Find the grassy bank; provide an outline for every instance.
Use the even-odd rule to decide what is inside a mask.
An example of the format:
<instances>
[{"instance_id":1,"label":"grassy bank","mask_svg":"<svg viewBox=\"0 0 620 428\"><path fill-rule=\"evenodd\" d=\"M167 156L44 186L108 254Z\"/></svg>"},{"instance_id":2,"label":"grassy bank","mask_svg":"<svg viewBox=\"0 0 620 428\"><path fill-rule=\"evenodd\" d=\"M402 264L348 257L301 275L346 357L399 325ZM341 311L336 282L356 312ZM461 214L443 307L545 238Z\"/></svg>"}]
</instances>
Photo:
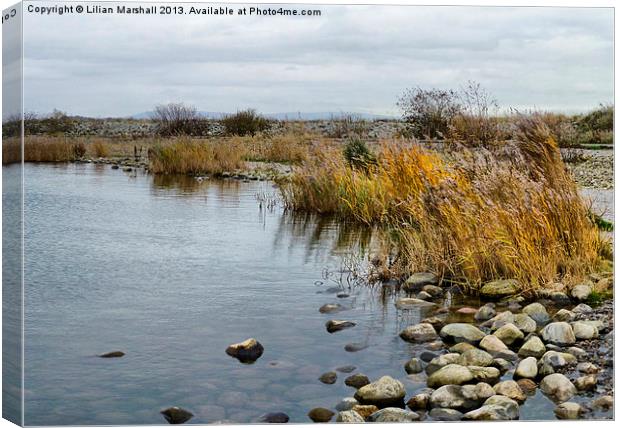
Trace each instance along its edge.
<instances>
[{"instance_id":1,"label":"grassy bank","mask_svg":"<svg viewBox=\"0 0 620 428\"><path fill-rule=\"evenodd\" d=\"M385 142L376 149L376 163L352 164L335 148L318 147L291 179L280 184L286 207L295 211L328 213L367 224L382 224L393 250L398 253L397 262L390 266L393 275L422 271L431 271L462 285L466 292L475 293L485 281L500 278L517 278L523 285L523 294L530 294L561 280L568 284L578 282L597 269L600 257L609 251L580 196L571 177L564 167L557 144L542 121L523 119L518 125L515 142L490 144L475 150L456 144L449 160L419 146Z\"/></svg>"}]
</instances>

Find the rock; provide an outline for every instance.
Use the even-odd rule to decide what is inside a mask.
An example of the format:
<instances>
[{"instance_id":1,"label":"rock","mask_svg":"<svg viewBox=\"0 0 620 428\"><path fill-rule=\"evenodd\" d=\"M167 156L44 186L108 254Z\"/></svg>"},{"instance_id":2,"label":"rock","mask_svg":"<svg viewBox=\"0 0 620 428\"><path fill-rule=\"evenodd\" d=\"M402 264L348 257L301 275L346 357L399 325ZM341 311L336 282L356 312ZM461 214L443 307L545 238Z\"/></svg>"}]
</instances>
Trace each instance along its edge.
<instances>
[{"instance_id":1,"label":"rock","mask_svg":"<svg viewBox=\"0 0 620 428\"><path fill-rule=\"evenodd\" d=\"M563 306L569 305L571 302L569 297L564 293L559 291L550 292L549 297L555 304Z\"/></svg>"},{"instance_id":2,"label":"rock","mask_svg":"<svg viewBox=\"0 0 620 428\"><path fill-rule=\"evenodd\" d=\"M541 339L537 336L531 336L523 345L518 351L518 355L523 358L529 357L533 357L538 358L542 357L546 351L545 346Z\"/></svg>"},{"instance_id":3,"label":"rock","mask_svg":"<svg viewBox=\"0 0 620 428\"><path fill-rule=\"evenodd\" d=\"M443 340L456 343L463 342L467 342L473 344L477 344L484 338L485 334L475 326L465 323L452 323L443 327L440 332L440 336Z\"/></svg>"},{"instance_id":4,"label":"rock","mask_svg":"<svg viewBox=\"0 0 620 428\"><path fill-rule=\"evenodd\" d=\"M508 349L505 350L499 351L494 354L495 357L504 359L508 361L518 361L518 354Z\"/></svg>"},{"instance_id":5,"label":"rock","mask_svg":"<svg viewBox=\"0 0 620 428\"><path fill-rule=\"evenodd\" d=\"M411 410L427 410L430 406L430 398L433 390L429 388L422 390L408 400L406 404Z\"/></svg>"},{"instance_id":6,"label":"rock","mask_svg":"<svg viewBox=\"0 0 620 428\"><path fill-rule=\"evenodd\" d=\"M356 412L365 419L369 417L372 414L378 411L379 410L377 406L373 405L360 405L358 404L351 409Z\"/></svg>"},{"instance_id":7,"label":"rock","mask_svg":"<svg viewBox=\"0 0 620 428\"><path fill-rule=\"evenodd\" d=\"M479 346L483 349L493 354L500 351L507 350L508 348L497 336L493 335L487 335L480 341Z\"/></svg>"},{"instance_id":8,"label":"rock","mask_svg":"<svg viewBox=\"0 0 620 428\"><path fill-rule=\"evenodd\" d=\"M494 307L487 304L479 308L474 317L477 321L485 321L493 318L496 314Z\"/></svg>"},{"instance_id":9,"label":"rock","mask_svg":"<svg viewBox=\"0 0 620 428\"><path fill-rule=\"evenodd\" d=\"M170 424L182 424L190 420L194 415L190 412L184 409L177 407L170 407L160 412L164 417L166 421Z\"/></svg>"},{"instance_id":10,"label":"rock","mask_svg":"<svg viewBox=\"0 0 620 428\"><path fill-rule=\"evenodd\" d=\"M438 336L434 328L431 324L423 323L410 326L401 331L400 336L403 340L411 342L426 342L435 340Z\"/></svg>"},{"instance_id":11,"label":"rock","mask_svg":"<svg viewBox=\"0 0 620 428\"><path fill-rule=\"evenodd\" d=\"M614 404L614 400L612 396L606 395L604 396L598 397L597 399L593 400L592 404L592 408L596 409L607 410L613 408Z\"/></svg>"},{"instance_id":12,"label":"rock","mask_svg":"<svg viewBox=\"0 0 620 428\"><path fill-rule=\"evenodd\" d=\"M124 356L125 354L124 352L120 351L113 351L111 352L110 352L99 355L100 358L119 358Z\"/></svg>"},{"instance_id":13,"label":"rock","mask_svg":"<svg viewBox=\"0 0 620 428\"><path fill-rule=\"evenodd\" d=\"M368 417L368 421L371 422L389 423L392 422L411 422L420 420L420 416L416 413L412 411L399 408L392 407L388 407L380 410L372 414Z\"/></svg>"},{"instance_id":14,"label":"rock","mask_svg":"<svg viewBox=\"0 0 620 428\"><path fill-rule=\"evenodd\" d=\"M435 274L426 272L422 272L420 273L416 273L412 275L407 279L403 285L403 289L408 292L416 292L420 290L427 285L436 285L439 283L439 279Z\"/></svg>"},{"instance_id":15,"label":"rock","mask_svg":"<svg viewBox=\"0 0 620 428\"><path fill-rule=\"evenodd\" d=\"M418 358L413 358L407 362L404 367L407 374L414 374L422 372L424 369L421 362Z\"/></svg>"},{"instance_id":16,"label":"rock","mask_svg":"<svg viewBox=\"0 0 620 428\"><path fill-rule=\"evenodd\" d=\"M514 323L514 314L510 311L505 311L499 313L489 321L484 324L486 326L490 324L493 331L494 331L505 325L509 323Z\"/></svg>"},{"instance_id":17,"label":"rock","mask_svg":"<svg viewBox=\"0 0 620 428\"><path fill-rule=\"evenodd\" d=\"M572 309L573 314L588 314L593 312L593 309L589 306L587 304L581 303Z\"/></svg>"},{"instance_id":18,"label":"rock","mask_svg":"<svg viewBox=\"0 0 620 428\"><path fill-rule=\"evenodd\" d=\"M477 348L470 344L466 342L462 342L456 344L449 348L450 353L456 353L461 354L465 352L466 351L473 349L477 349Z\"/></svg>"},{"instance_id":19,"label":"rock","mask_svg":"<svg viewBox=\"0 0 620 428\"><path fill-rule=\"evenodd\" d=\"M368 348L368 344L366 343L352 342L354 343L349 343L345 345L344 349L348 352L358 352L367 348Z\"/></svg>"},{"instance_id":20,"label":"rock","mask_svg":"<svg viewBox=\"0 0 620 428\"><path fill-rule=\"evenodd\" d=\"M348 321L338 320L330 320L326 322L326 330L330 333L334 333L338 331L356 326L356 323Z\"/></svg>"},{"instance_id":21,"label":"rock","mask_svg":"<svg viewBox=\"0 0 620 428\"><path fill-rule=\"evenodd\" d=\"M474 386L474 392L477 399L481 402L483 402L494 395L496 394L492 386L484 382L480 382ZM466 388L467 386L463 387Z\"/></svg>"},{"instance_id":22,"label":"rock","mask_svg":"<svg viewBox=\"0 0 620 428\"><path fill-rule=\"evenodd\" d=\"M582 321L572 322L572 326L574 337L578 340L587 340L599 337L598 329L594 325Z\"/></svg>"},{"instance_id":23,"label":"rock","mask_svg":"<svg viewBox=\"0 0 620 428\"><path fill-rule=\"evenodd\" d=\"M464 410L470 410L479 406L480 402L476 396L465 396L463 393L463 387L459 385L444 385L433 391L430 397L430 406L433 408L446 408Z\"/></svg>"},{"instance_id":24,"label":"rock","mask_svg":"<svg viewBox=\"0 0 620 428\"><path fill-rule=\"evenodd\" d=\"M432 296L428 293L424 291L422 291L417 294L416 293L416 298L418 299L427 301L432 299Z\"/></svg>"},{"instance_id":25,"label":"rock","mask_svg":"<svg viewBox=\"0 0 620 428\"><path fill-rule=\"evenodd\" d=\"M461 385L470 382L474 379L474 376L469 368L455 364L449 364L434 372L428 377L427 382L428 386L432 388L437 388L446 385Z\"/></svg>"},{"instance_id":26,"label":"rock","mask_svg":"<svg viewBox=\"0 0 620 428\"><path fill-rule=\"evenodd\" d=\"M351 397L347 397L343 399L334 407L338 411L345 411L350 410L356 405L360 403L355 399L356 398Z\"/></svg>"},{"instance_id":27,"label":"rock","mask_svg":"<svg viewBox=\"0 0 620 428\"><path fill-rule=\"evenodd\" d=\"M462 419L463 415L460 411L454 409L444 408L435 408L430 411L429 415L433 420L440 421L458 421Z\"/></svg>"},{"instance_id":28,"label":"rock","mask_svg":"<svg viewBox=\"0 0 620 428\"><path fill-rule=\"evenodd\" d=\"M437 298L443 296L444 292L442 288L434 285L425 285L422 290L430 295L434 298Z\"/></svg>"},{"instance_id":29,"label":"rock","mask_svg":"<svg viewBox=\"0 0 620 428\"><path fill-rule=\"evenodd\" d=\"M573 287L570 293L572 297L576 300L581 302L587 300L588 296L591 294L592 290L591 286L587 284L580 284Z\"/></svg>"},{"instance_id":30,"label":"rock","mask_svg":"<svg viewBox=\"0 0 620 428\"><path fill-rule=\"evenodd\" d=\"M575 318L575 314L572 312L568 310L564 309L560 309L554 314L553 319L555 321L562 322L566 322L571 321Z\"/></svg>"},{"instance_id":31,"label":"rock","mask_svg":"<svg viewBox=\"0 0 620 428\"><path fill-rule=\"evenodd\" d=\"M335 369L337 372L346 373L350 373L356 370L356 366L350 365L345 365L347 366L342 366L338 367Z\"/></svg>"},{"instance_id":32,"label":"rock","mask_svg":"<svg viewBox=\"0 0 620 428\"><path fill-rule=\"evenodd\" d=\"M469 366L468 368L471 372L473 376L475 381L482 382L490 384L495 384L499 379L501 374L497 368L493 367L489 367Z\"/></svg>"},{"instance_id":33,"label":"rock","mask_svg":"<svg viewBox=\"0 0 620 428\"><path fill-rule=\"evenodd\" d=\"M589 362L582 362L584 363L579 363L577 366L577 370L582 373L589 374L594 374L598 373L600 369L595 365Z\"/></svg>"},{"instance_id":34,"label":"rock","mask_svg":"<svg viewBox=\"0 0 620 428\"><path fill-rule=\"evenodd\" d=\"M255 338L250 338L240 343L230 345L226 350L227 354L238 359L241 363L252 363L258 359L263 354L264 348Z\"/></svg>"},{"instance_id":35,"label":"rock","mask_svg":"<svg viewBox=\"0 0 620 428\"><path fill-rule=\"evenodd\" d=\"M544 327L542 331L542 337L544 341L557 345L561 346L565 346L574 344L576 340L574 333L569 323L563 322L553 322Z\"/></svg>"},{"instance_id":36,"label":"rock","mask_svg":"<svg viewBox=\"0 0 620 428\"><path fill-rule=\"evenodd\" d=\"M448 354L444 354L437 357L431 360L426 367L426 372L429 376L441 368L449 364L457 364L460 358L460 354L454 353L450 353Z\"/></svg>"},{"instance_id":37,"label":"rock","mask_svg":"<svg viewBox=\"0 0 620 428\"><path fill-rule=\"evenodd\" d=\"M597 376L593 374L577 378L574 382L575 387L580 391L590 391L596 389L597 381Z\"/></svg>"},{"instance_id":38,"label":"rock","mask_svg":"<svg viewBox=\"0 0 620 428\"><path fill-rule=\"evenodd\" d=\"M504 297L511 296L517 293L519 289L519 282L514 279L507 279L505 280L500 280L488 282L481 287L480 292L481 296L486 298L493 299L500 299Z\"/></svg>"},{"instance_id":39,"label":"rock","mask_svg":"<svg viewBox=\"0 0 620 428\"><path fill-rule=\"evenodd\" d=\"M361 374L355 374L348 377L344 380L345 385L358 389L369 384L370 382L369 378L365 375Z\"/></svg>"},{"instance_id":40,"label":"rock","mask_svg":"<svg viewBox=\"0 0 620 428\"><path fill-rule=\"evenodd\" d=\"M566 376L558 373L554 373L544 377L540 384L541 391L555 400L561 402L569 400L569 399L578 392L575 387Z\"/></svg>"},{"instance_id":41,"label":"rock","mask_svg":"<svg viewBox=\"0 0 620 428\"><path fill-rule=\"evenodd\" d=\"M314 408L308 413L308 417L314 422L321 423L329 422L331 420L335 413L329 409L318 407L319 408Z\"/></svg>"},{"instance_id":42,"label":"rock","mask_svg":"<svg viewBox=\"0 0 620 428\"><path fill-rule=\"evenodd\" d=\"M514 324L508 323L501 327L496 331L492 334L502 341L505 345L510 346L519 342L524 338L523 334Z\"/></svg>"},{"instance_id":43,"label":"rock","mask_svg":"<svg viewBox=\"0 0 620 428\"><path fill-rule=\"evenodd\" d=\"M289 417L287 414L280 412L270 412L272 413L267 413L259 417L258 422L263 423L286 423L289 421Z\"/></svg>"},{"instance_id":44,"label":"rock","mask_svg":"<svg viewBox=\"0 0 620 428\"><path fill-rule=\"evenodd\" d=\"M518 383L513 380L507 380L497 383L493 388L496 394L505 396L514 400L520 403L524 403L527 397L521 388Z\"/></svg>"},{"instance_id":45,"label":"rock","mask_svg":"<svg viewBox=\"0 0 620 428\"><path fill-rule=\"evenodd\" d=\"M460 308L455 312L463 315L473 315L477 313L477 310L473 308L469 307L463 307L461 308Z\"/></svg>"},{"instance_id":46,"label":"rock","mask_svg":"<svg viewBox=\"0 0 620 428\"><path fill-rule=\"evenodd\" d=\"M585 413L585 409L581 408L583 407L577 403L571 402L565 402L560 404L554 409L554 413L558 419L579 419L582 414Z\"/></svg>"},{"instance_id":47,"label":"rock","mask_svg":"<svg viewBox=\"0 0 620 428\"><path fill-rule=\"evenodd\" d=\"M475 348L464 352L460 356L460 357L456 363L465 366L478 366L485 367L490 366L493 362L493 357L488 353L479 349Z\"/></svg>"},{"instance_id":48,"label":"rock","mask_svg":"<svg viewBox=\"0 0 620 428\"><path fill-rule=\"evenodd\" d=\"M342 411L338 413L336 421L338 422L347 423L362 423L366 421L356 412L352 410L347 410L349 411Z\"/></svg>"},{"instance_id":49,"label":"rock","mask_svg":"<svg viewBox=\"0 0 620 428\"><path fill-rule=\"evenodd\" d=\"M532 333L536 331L537 327L537 323L530 317L527 314L522 313L514 315L514 325L520 330L525 333Z\"/></svg>"},{"instance_id":50,"label":"rock","mask_svg":"<svg viewBox=\"0 0 620 428\"><path fill-rule=\"evenodd\" d=\"M325 304L319 308L319 312L322 313L326 314L330 313L334 313L342 311L345 309L342 305L338 304Z\"/></svg>"},{"instance_id":51,"label":"rock","mask_svg":"<svg viewBox=\"0 0 620 428\"><path fill-rule=\"evenodd\" d=\"M571 354L577 358L578 359L584 358L588 355L586 351L584 349L577 347L571 347L567 349L567 352Z\"/></svg>"},{"instance_id":52,"label":"rock","mask_svg":"<svg viewBox=\"0 0 620 428\"><path fill-rule=\"evenodd\" d=\"M419 356L421 360L428 363L429 362L438 356L434 353L429 351L422 351Z\"/></svg>"},{"instance_id":53,"label":"rock","mask_svg":"<svg viewBox=\"0 0 620 428\"><path fill-rule=\"evenodd\" d=\"M521 389L525 394L531 394L535 393L537 386L537 385L533 380L525 378L524 378L517 380L517 383Z\"/></svg>"},{"instance_id":54,"label":"rock","mask_svg":"<svg viewBox=\"0 0 620 428\"><path fill-rule=\"evenodd\" d=\"M403 400L406 394L404 386L400 381L394 379L389 376L384 376L376 381L362 387L357 390L355 397L361 404L373 404L381 408L396 405L403 404Z\"/></svg>"},{"instance_id":55,"label":"rock","mask_svg":"<svg viewBox=\"0 0 620 428\"><path fill-rule=\"evenodd\" d=\"M546 309L542 304L536 302L528 305L523 308L522 312L526 314L532 318L538 324L543 325L547 323L550 319Z\"/></svg>"},{"instance_id":56,"label":"rock","mask_svg":"<svg viewBox=\"0 0 620 428\"><path fill-rule=\"evenodd\" d=\"M319 382L320 381L325 384L333 384L336 382L337 378L337 373L333 371L322 374L319 378Z\"/></svg>"},{"instance_id":57,"label":"rock","mask_svg":"<svg viewBox=\"0 0 620 428\"><path fill-rule=\"evenodd\" d=\"M492 366L497 368L500 372L502 374L506 373L508 371L512 368L512 364L508 361L502 358L494 358Z\"/></svg>"},{"instance_id":58,"label":"rock","mask_svg":"<svg viewBox=\"0 0 620 428\"><path fill-rule=\"evenodd\" d=\"M436 330L440 330L445 325L445 321L444 319L439 317L434 316L432 317L425 318L420 322L422 323L429 324L433 326Z\"/></svg>"},{"instance_id":59,"label":"rock","mask_svg":"<svg viewBox=\"0 0 620 428\"><path fill-rule=\"evenodd\" d=\"M478 409L466 413L463 418L465 420L515 420L519 418L519 406L517 402L507 397L499 395L495 395L484 402L483 406Z\"/></svg>"},{"instance_id":60,"label":"rock","mask_svg":"<svg viewBox=\"0 0 620 428\"><path fill-rule=\"evenodd\" d=\"M419 308L420 307L433 307L437 304L416 298L399 298L395 303L396 308L402 310Z\"/></svg>"},{"instance_id":61,"label":"rock","mask_svg":"<svg viewBox=\"0 0 620 428\"><path fill-rule=\"evenodd\" d=\"M519 362L513 376L515 380L516 379L526 378L529 379L535 379L538 373L537 360L533 357L528 357Z\"/></svg>"},{"instance_id":62,"label":"rock","mask_svg":"<svg viewBox=\"0 0 620 428\"><path fill-rule=\"evenodd\" d=\"M554 351L547 351L541 358L541 362L551 365L554 369L564 367L570 364L573 364L577 362L576 358L571 354L562 352Z\"/></svg>"}]
</instances>

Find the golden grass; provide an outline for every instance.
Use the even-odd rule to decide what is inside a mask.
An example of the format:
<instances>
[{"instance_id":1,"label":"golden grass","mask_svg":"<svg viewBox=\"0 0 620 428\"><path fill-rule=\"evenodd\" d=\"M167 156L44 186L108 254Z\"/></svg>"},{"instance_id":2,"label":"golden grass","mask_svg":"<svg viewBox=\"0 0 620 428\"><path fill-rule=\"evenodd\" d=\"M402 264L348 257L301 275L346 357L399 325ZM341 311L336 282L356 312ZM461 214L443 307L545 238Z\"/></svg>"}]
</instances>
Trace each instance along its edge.
<instances>
[{"instance_id":1,"label":"golden grass","mask_svg":"<svg viewBox=\"0 0 620 428\"><path fill-rule=\"evenodd\" d=\"M336 214L343 218L383 226L400 255L393 271L404 273L428 270L461 285L465 291L475 294L484 281L501 278L517 278L523 285L522 292L530 296L538 289L561 280L568 284L581 280L595 269L600 257L608 248L595 225L588 217L588 211L563 163L556 143L549 135L547 128L532 120L524 120L520 125L518 141L476 149L460 147L452 162L416 146L402 147L390 142L381 144L377 152L378 164L367 171L353 170L335 149L317 149L289 181L280 183L286 207L293 210Z\"/></svg>"}]
</instances>

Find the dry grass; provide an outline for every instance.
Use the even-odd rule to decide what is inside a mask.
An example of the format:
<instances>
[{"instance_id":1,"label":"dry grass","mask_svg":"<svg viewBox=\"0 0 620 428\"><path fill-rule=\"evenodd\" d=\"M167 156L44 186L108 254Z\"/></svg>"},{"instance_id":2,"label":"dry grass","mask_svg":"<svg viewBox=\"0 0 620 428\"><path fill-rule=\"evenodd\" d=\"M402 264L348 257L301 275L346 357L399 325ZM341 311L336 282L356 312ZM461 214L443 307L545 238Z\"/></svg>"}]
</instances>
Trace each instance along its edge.
<instances>
[{"instance_id":1,"label":"dry grass","mask_svg":"<svg viewBox=\"0 0 620 428\"><path fill-rule=\"evenodd\" d=\"M282 183L283 198L287 207L294 210L335 214L367 224L382 224L400 255L392 270L403 273L430 270L461 285L465 291L475 294L484 281L500 278L516 278L522 282L524 294L530 295L540 288L561 280L568 284L581 280L595 269L601 255L608 247L588 215L588 211L562 161L558 147L546 128L533 119L523 119L519 126L518 141L476 149L460 147L452 162L416 146L400 147L392 143L383 143L377 151L378 164L367 171L356 170L349 167L341 154L332 149L318 149L288 182Z\"/></svg>"},{"instance_id":2,"label":"dry grass","mask_svg":"<svg viewBox=\"0 0 620 428\"><path fill-rule=\"evenodd\" d=\"M150 171L156 174L186 174L190 175L209 174L217 175L227 171L233 171L244 167L243 157L244 153L243 148L231 141L226 143L206 140L200 140L180 139L157 144L154 148L149 149Z\"/></svg>"},{"instance_id":3,"label":"dry grass","mask_svg":"<svg viewBox=\"0 0 620 428\"><path fill-rule=\"evenodd\" d=\"M254 137L235 137L230 141L244 148L245 152L245 159L253 161L263 161L285 163L299 163L308 158L308 153L313 137L303 133L296 133L290 132L285 134L272 136L262 135Z\"/></svg>"}]
</instances>

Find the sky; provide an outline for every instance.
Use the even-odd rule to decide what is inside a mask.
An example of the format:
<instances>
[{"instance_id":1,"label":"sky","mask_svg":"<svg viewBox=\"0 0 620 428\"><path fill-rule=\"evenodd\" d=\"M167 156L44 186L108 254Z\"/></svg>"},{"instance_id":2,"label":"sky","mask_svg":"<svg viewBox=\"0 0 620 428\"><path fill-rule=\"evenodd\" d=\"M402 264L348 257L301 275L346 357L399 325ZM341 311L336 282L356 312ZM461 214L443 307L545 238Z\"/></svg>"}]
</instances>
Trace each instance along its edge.
<instances>
[{"instance_id":1,"label":"sky","mask_svg":"<svg viewBox=\"0 0 620 428\"><path fill-rule=\"evenodd\" d=\"M230 112L251 107L265 113L288 112L350 112L397 115L396 99L408 87L457 89L473 79L494 95L502 108L533 109L573 112L587 111L601 103L613 103L613 10L600 8L552 8L380 6L320 6L311 7L321 10L321 17L156 15L136 16L82 14L46 15L24 13L24 109L44 114L58 108L71 114L98 117L122 117L146 111L163 102L184 102L209 112ZM116 3L101 4L116 8ZM288 8L303 9L298 4Z\"/></svg>"}]
</instances>

